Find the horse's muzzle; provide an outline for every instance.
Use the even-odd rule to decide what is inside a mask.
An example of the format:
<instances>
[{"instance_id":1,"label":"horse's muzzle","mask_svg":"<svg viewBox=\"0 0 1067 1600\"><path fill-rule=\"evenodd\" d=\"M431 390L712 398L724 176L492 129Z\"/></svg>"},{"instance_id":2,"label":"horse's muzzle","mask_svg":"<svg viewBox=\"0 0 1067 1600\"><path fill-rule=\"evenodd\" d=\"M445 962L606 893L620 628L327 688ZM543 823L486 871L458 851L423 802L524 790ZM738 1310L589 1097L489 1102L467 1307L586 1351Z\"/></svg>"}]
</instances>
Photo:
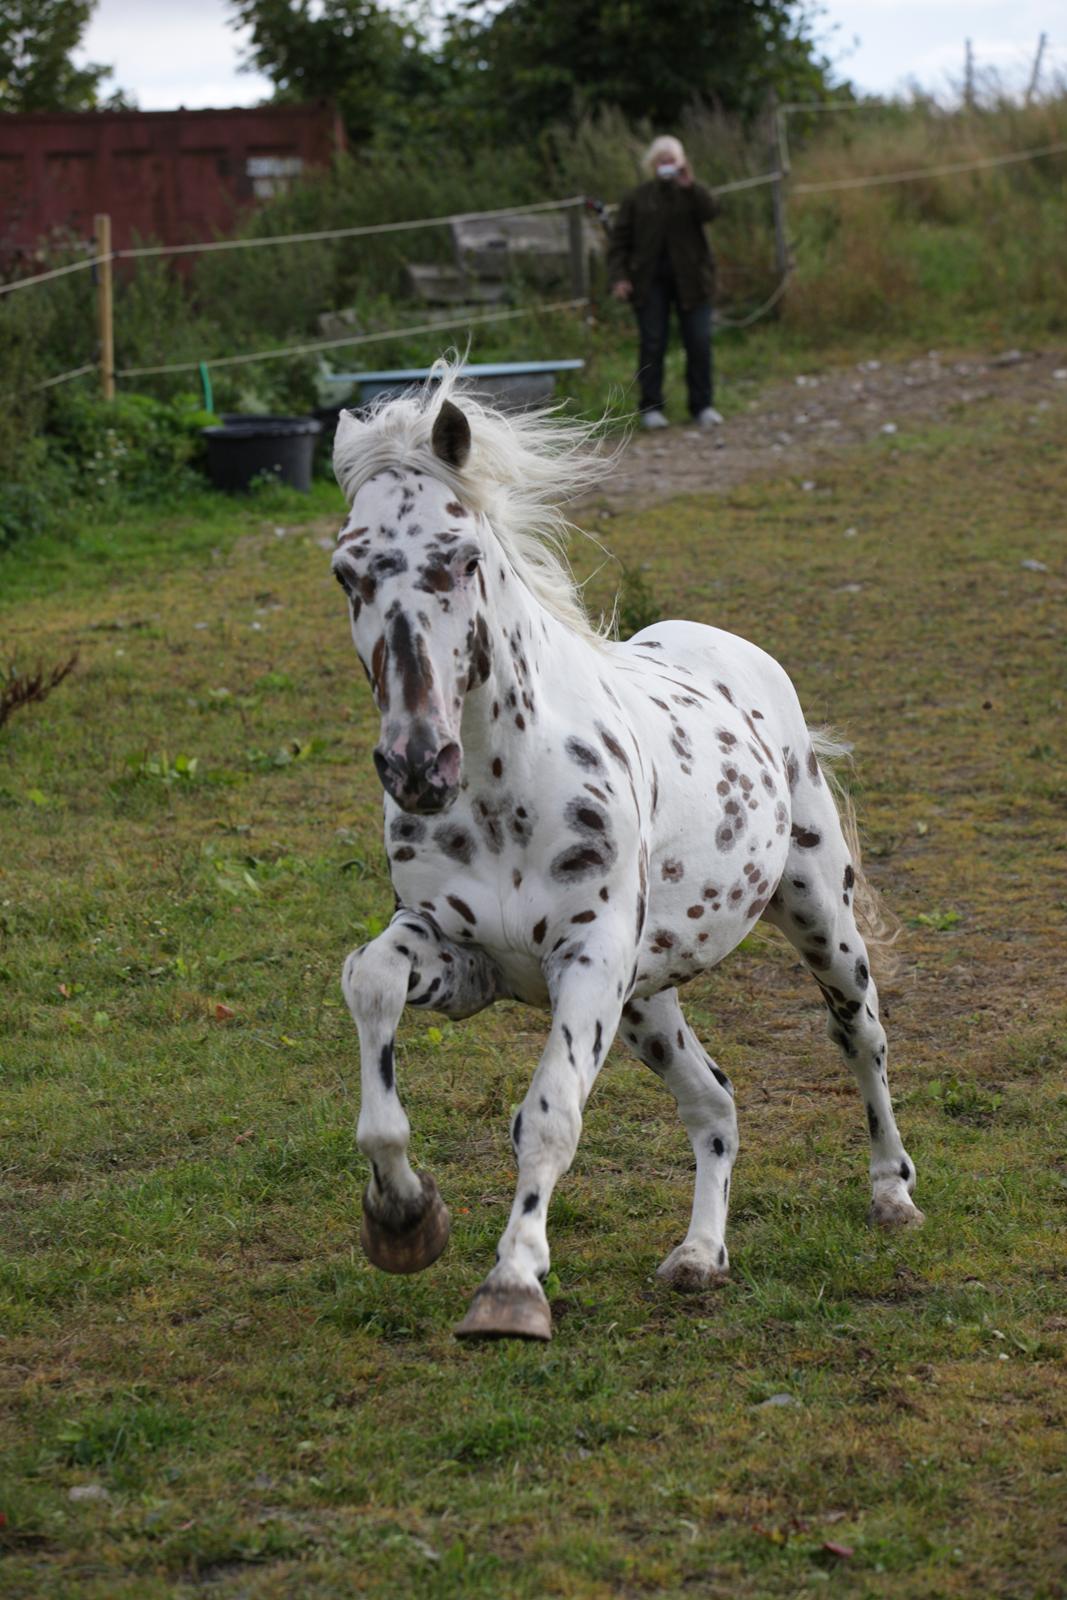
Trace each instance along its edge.
<instances>
[{"instance_id":1,"label":"horse's muzzle","mask_svg":"<svg viewBox=\"0 0 1067 1600\"><path fill-rule=\"evenodd\" d=\"M404 812L429 815L445 811L458 795L462 760L460 745L453 741L428 754L413 740L405 752L384 752L379 746L373 753L374 763L384 789Z\"/></svg>"}]
</instances>

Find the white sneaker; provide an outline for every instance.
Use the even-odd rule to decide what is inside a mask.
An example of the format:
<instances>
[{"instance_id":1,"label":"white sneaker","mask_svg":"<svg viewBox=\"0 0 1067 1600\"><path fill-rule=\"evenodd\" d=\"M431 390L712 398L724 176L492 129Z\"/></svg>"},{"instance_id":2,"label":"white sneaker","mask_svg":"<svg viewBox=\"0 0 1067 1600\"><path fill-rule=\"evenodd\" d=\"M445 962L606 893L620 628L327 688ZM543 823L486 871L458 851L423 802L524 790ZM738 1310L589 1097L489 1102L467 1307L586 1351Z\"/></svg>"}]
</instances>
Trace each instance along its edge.
<instances>
[{"instance_id":1,"label":"white sneaker","mask_svg":"<svg viewBox=\"0 0 1067 1600\"><path fill-rule=\"evenodd\" d=\"M706 429L721 425L724 421L722 414L716 409L712 407L706 407L693 419L699 427Z\"/></svg>"},{"instance_id":2,"label":"white sneaker","mask_svg":"<svg viewBox=\"0 0 1067 1600\"><path fill-rule=\"evenodd\" d=\"M642 426L648 430L664 428L668 426L668 420L663 412L657 409L651 409L642 413Z\"/></svg>"}]
</instances>

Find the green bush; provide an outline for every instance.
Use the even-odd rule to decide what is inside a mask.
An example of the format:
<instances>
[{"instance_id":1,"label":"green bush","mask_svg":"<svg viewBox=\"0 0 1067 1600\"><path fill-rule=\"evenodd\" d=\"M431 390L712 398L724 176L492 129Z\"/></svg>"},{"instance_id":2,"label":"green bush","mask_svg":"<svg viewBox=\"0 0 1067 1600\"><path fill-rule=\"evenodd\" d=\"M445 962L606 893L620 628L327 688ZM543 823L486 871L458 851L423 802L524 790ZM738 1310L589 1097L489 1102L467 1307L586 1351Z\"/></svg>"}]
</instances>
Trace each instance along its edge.
<instances>
[{"instance_id":1,"label":"green bush","mask_svg":"<svg viewBox=\"0 0 1067 1600\"><path fill-rule=\"evenodd\" d=\"M219 420L188 396L166 404L142 394L118 394L111 404L85 392L57 390L49 421L49 452L67 465L78 492L94 500L143 500L166 496L182 484L201 450L201 428Z\"/></svg>"},{"instance_id":2,"label":"green bush","mask_svg":"<svg viewBox=\"0 0 1067 1600\"><path fill-rule=\"evenodd\" d=\"M141 394L120 394L110 404L88 389L58 388L49 395L43 433L23 441L13 453L9 468L0 478L0 548L55 528L77 503L79 516L91 510L167 498L194 481L205 452L200 429L220 420L188 395L166 403Z\"/></svg>"},{"instance_id":3,"label":"green bush","mask_svg":"<svg viewBox=\"0 0 1067 1600\"><path fill-rule=\"evenodd\" d=\"M72 475L61 463L51 458L44 437L22 440L17 452L17 471L0 472L0 550L20 540L45 534L54 526L59 508L68 505L73 496Z\"/></svg>"}]
</instances>

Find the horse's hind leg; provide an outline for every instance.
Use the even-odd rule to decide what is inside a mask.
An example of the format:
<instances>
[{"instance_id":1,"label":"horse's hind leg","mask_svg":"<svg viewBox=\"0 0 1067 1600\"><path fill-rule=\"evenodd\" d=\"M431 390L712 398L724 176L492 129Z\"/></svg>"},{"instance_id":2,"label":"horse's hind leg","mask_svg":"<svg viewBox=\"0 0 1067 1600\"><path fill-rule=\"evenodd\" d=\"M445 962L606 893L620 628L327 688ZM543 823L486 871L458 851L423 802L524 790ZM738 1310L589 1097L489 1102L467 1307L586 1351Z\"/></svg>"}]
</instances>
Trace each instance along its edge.
<instances>
[{"instance_id":1,"label":"horse's hind leg","mask_svg":"<svg viewBox=\"0 0 1067 1600\"><path fill-rule=\"evenodd\" d=\"M448 943L429 920L416 913L401 909L383 935L348 955L342 973L342 989L360 1036L361 1100L356 1142L371 1164L371 1178L364 1193L361 1241L369 1260L385 1271L408 1274L429 1266L442 1252L449 1236L450 1216L429 1173L415 1174L407 1158L410 1127L397 1091L395 1065L395 1035L405 1004L430 1008L455 1017L468 1016L492 1002L496 995L495 976L486 958Z\"/></svg>"},{"instance_id":2,"label":"horse's hind leg","mask_svg":"<svg viewBox=\"0 0 1067 1600\"><path fill-rule=\"evenodd\" d=\"M828 1032L851 1068L865 1106L870 1139L871 1221L888 1226L921 1224L923 1216L910 1198L917 1179L914 1164L905 1150L896 1125L888 1087L886 1035L880 1022L877 989L871 976L867 949L856 925L853 905L857 876L833 805L824 787L811 808L814 821L793 830L794 844L782 879L764 918L782 930L798 951L821 990L828 1012Z\"/></svg>"},{"instance_id":3,"label":"horse's hind leg","mask_svg":"<svg viewBox=\"0 0 1067 1600\"><path fill-rule=\"evenodd\" d=\"M738 1147L736 1110L728 1078L707 1055L683 1015L674 989L645 1000L630 1001L624 1008L620 1032L628 1045L664 1082L676 1098L679 1113L693 1146L697 1168L690 1225L686 1238L660 1265L657 1275L678 1290L698 1290L723 1282L729 1272L725 1233L731 1171Z\"/></svg>"}]
</instances>

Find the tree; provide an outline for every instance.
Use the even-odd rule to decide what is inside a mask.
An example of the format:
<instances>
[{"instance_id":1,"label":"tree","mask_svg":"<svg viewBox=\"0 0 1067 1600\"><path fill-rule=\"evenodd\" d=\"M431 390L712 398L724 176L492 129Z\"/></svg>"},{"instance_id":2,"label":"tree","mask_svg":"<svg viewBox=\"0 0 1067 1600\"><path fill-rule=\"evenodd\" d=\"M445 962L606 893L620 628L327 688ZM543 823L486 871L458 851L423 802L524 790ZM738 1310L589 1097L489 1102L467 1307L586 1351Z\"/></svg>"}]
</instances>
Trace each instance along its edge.
<instances>
[{"instance_id":1,"label":"tree","mask_svg":"<svg viewBox=\"0 0 1067 1600\"><path fill-rule=\"evenodd\" d=\"M97 0L0 0L0 112L20 112L93 109L99 105L99 86L111 69L95 63L78 68L70 58L84 33Z\"/></svg>"},{"instance_id":2,"label":"tree","mask_svg":"<svg viewBox=\"0 0 1067 1600\"><path fill-rule=\"evenodd\" d=\"M418 147L431 155L444 139L478 161L497 145L528 142L547 128L601 107L619 107L628 118L672 126L687 107L699 102L747 117L761 112L772 87L782 99L823 98L828 90L828 64L817 56L810 31L818 0L605 0L436 0L436 23L427 23L429 0L229 0L234 27L251 30L246 63L271 78L278 100L331 99L338 104L352 140Z\"/></svg>"},{"instance_id":3,"label":"tree","mask_svg":"<svg viewBox=\"0 0 1067 1600\"><path fill-rule=\"evenodd\" d=\"M231 0L233 26L250 29L251 41L244 65L257 69L272 81L278 101L333 100L338 106L350 136L356 140L371 136L397 98L416 100L430 89L426 77L433 65L423 53L419 32L373 0L324 0L312 10L311 0Z\"/></svg>"},{"instance_id":4,"label":"tree","mask_svg":"<svg viewBox=\"0 0 1067 1600\"><path fill-rule=\"evenodd\" d=\"M480 74L484 93L513 132L533 133L550 123L602 105L617 105L630 119L647 118L663 127L675 123L684 107L698 101L747 116L760 111L771 87L784 99L823 97L828 91L828 63L817 57L810 31L814 13L807 0L675 0L667 7L654 0L512 0L495 11L476 5L463 7L468 17L452 23L453 48L467 53L470 67Z\"/></svg>"}]
</instances>

